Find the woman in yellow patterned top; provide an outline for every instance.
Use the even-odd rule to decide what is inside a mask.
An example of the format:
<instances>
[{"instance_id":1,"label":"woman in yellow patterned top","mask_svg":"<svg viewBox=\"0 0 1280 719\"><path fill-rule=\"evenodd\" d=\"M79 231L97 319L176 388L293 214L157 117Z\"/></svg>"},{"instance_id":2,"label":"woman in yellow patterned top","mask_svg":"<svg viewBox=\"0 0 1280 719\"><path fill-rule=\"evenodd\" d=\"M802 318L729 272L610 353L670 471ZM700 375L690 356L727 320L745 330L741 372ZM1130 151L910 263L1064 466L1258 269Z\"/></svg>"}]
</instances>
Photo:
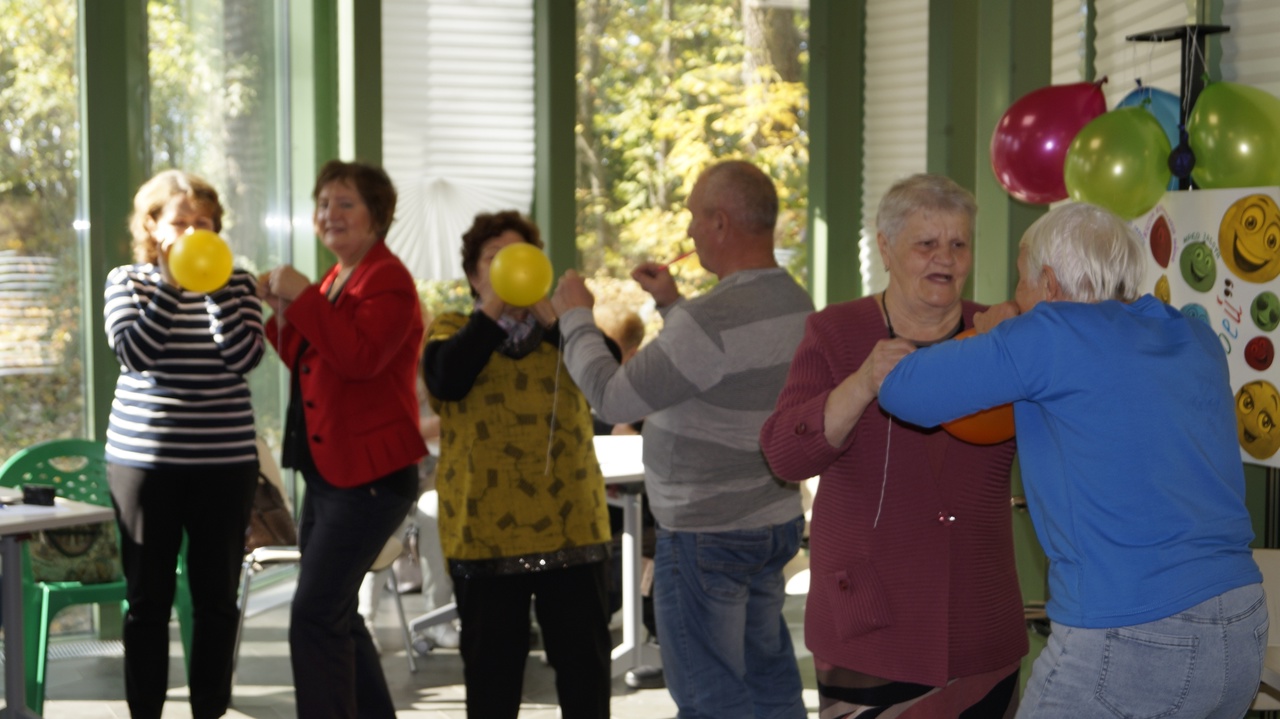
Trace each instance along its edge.
<instances>
[{"instance_id":1,"label":"woman in yellow patterned top","mask_svg":"<svg viewBox=\"0 0 1280 719\"><path fill-rule=\"evenodd\" d=\"M461 642L468 718L515 719L519 709L532 601L550 664L554 669L563 719L598 719L609 716L611 640L608 631L607 588L610 535L602 476L592 446L592 418L586 400L562 365L554 313L546 299L527 309L507 305L491 288L488 271L495 255L506 246L524 241L542 248L538 228L515 211L479 215L463 237L462 259L475 301L472 315L443 314L431 326L422 365L433 408L441 418L441 447L437 473L441 542L450 566L461 625Z\"/></svg>"}]
</instances>

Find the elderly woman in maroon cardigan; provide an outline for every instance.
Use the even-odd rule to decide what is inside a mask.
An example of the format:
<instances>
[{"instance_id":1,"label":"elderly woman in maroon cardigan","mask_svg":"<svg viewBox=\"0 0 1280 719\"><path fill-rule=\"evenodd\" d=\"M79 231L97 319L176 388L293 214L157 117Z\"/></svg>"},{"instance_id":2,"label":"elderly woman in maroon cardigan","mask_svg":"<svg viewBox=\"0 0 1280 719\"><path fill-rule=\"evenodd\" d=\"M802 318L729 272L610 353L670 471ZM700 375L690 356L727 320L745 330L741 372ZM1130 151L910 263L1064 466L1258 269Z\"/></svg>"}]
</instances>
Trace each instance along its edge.
<instances>
[{"instance_id":1,"label":"elderly woman in maroon cardigan","mask_svg":"<svg viewBox=\"0 0 1280 719\"><path fill-rule=\"evenodd\" d=\"M877 245L891 279L884 293L829 307L811 316L775 411L762 429L761 446L776 474L789 482L822 476L813 507L811 530L811 580L804 633L816 665L823 719L854 716L873 708L883 708L878 717L1002 717L1016 708L1019 664L1028 647L1013 554L1009 483L1013 441L987 447L968 444L940 430L923 430L898 421L880 409L875 399L881 380L899 358L917 347L947 340L969 326L982 306L960 299L972 262L972 229L976 207L970 194L944 177L918 174L891 187L879 206Z\"/></svg>"}]
</instances>

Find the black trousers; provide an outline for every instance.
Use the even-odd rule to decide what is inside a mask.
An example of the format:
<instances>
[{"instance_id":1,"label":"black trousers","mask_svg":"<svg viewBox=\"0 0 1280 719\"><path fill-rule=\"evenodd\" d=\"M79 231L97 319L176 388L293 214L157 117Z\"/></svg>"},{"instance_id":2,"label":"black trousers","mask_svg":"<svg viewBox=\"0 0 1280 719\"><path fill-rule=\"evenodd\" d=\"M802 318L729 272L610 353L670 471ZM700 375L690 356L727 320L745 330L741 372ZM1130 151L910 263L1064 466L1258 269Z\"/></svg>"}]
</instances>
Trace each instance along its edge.
<instances>
[{"instance_id":1,"label":"black trousers","mask_svg":"<svg viewBox=\"0 0 1280 719\"><path fill-rule=\"evenodd\" d=\"M291 613L289 637L298 716L305 719L366 717L380 719L394 716L395 710L375 646L357 610L359 585L378 554L412 507L418 486L416 463L365 486L347 489L334 488L319 477L304 471L307 485L299 529L302 558Z\"/></svg>"},{"instance_id":2,"label":"black trousers","mask_svg":"<svg viewBox=\"0 0 1280 719\"><path fill-rule=\"evenodd\" d=\"M184 531L188 538L188 564L193 613L193 631L189 670L190 702L194 719L208 719L224 715L230 701L235 635L238 624L237 591L247 526L258 474L258 463L167 469L142 469L109 463L108 477L121 536L122 556L129 606L124 625L126 699L133 719L160 718L168 684L170 618L176 587L176 566Z\"/></svg>"},{"instance_id":3,"label":"black trousers","mask_svg":"<svg viewBox=\"0 0 1280 719\"><path fill-rule=\"evenodd\" d=\"M453 573L455 595L461 624L461 644L468 719L515 719L519 712L525 663L529 651L530 613L531 599L541 632L548 660L554 670L562 719L606 719L610 716L611 665L611 640L608 630L609 615L607 608L608 576L607 561L531 573L490 576L463 576Z\"/></svg>"}]
</instances>

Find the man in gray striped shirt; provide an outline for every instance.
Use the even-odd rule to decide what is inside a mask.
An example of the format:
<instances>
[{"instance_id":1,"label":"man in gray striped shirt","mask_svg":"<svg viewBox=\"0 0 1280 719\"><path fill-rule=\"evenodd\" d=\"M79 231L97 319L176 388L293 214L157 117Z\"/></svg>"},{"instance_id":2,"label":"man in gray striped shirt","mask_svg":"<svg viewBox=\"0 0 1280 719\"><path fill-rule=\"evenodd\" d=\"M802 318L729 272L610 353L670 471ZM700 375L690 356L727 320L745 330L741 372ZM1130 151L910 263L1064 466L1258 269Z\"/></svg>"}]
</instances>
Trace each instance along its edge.
<instances>
[{"instance_id":1,"label":"man in gray striped shirt","mask_svg":"<svg viewBox=\"0 0 1280 719\"><path fill-rule=\"evenodd\" d=\"M576 272L568 270L554 293L568 370L603 422L614 424L643 419L645 486L659 527L654 592L665 679L682 717L734 716L789 719L806 717L791 638L781 614L784 598L782 568L797 552L804 523L798 491L774 478L758 446L759 431L773 409L813 305L806 292L774 261L773 236L778 204L774 183L751 163L730 160L704 171L687 201L692 218L688 231L703 266L721 280L713 290L695 299L682 299L665 265L642 263L631 275L654 299L665 321L661 333L624 366L612 357L591 317L593 298Z\"/></svg>"}]
</instances>

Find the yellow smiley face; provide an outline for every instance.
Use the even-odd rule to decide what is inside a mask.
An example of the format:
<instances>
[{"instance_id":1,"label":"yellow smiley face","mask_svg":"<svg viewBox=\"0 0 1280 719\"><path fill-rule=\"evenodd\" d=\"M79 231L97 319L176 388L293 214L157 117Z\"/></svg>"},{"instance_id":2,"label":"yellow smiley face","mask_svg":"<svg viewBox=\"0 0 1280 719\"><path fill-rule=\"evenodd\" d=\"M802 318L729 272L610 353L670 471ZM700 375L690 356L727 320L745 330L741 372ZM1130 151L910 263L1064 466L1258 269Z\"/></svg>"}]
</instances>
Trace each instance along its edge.
<instances>
[{"instance_id":1,"label":"yellow smiley face","mask_svg":"<svg viewBox=\"0 0 1280 719\"><path fill-rule=\"evenodd\" d=\"M1244 280L1257 283L1265 283L1280 275L1280 208L1273 199L1266 195L1257 194L1244 197L1232 204L1224 215L1220 225L1219 245L1223 262L1232 273Z\"/></svg>"},{"instance_id":2,"label":"yellow smiley face","mask_svg":"<svg viewBox=\"0 0 1280 719\"><path fill-rule=\"evenodd\" d=\"M1280 447L1280 427L1276 426L1280 418L1280 394L1270 382L1260 380L1245 384L1236 394L1236 406L1238 441L1243 449L1251 456L1258 459L1266 459L1275 454Z\"/></svg>"},{"instance_id":3,"label":"yellow smiley face","mask_svg":"<svg viewBox=\"0 0 1280 719\"><path fill-rule=\"evenodd\" d=\"M1167 275L1162 274L1155 284L1154 292L1154 296L1167 304L1171 303L1171 295L1170 284Z\"/></svg>"}]
</instances>

